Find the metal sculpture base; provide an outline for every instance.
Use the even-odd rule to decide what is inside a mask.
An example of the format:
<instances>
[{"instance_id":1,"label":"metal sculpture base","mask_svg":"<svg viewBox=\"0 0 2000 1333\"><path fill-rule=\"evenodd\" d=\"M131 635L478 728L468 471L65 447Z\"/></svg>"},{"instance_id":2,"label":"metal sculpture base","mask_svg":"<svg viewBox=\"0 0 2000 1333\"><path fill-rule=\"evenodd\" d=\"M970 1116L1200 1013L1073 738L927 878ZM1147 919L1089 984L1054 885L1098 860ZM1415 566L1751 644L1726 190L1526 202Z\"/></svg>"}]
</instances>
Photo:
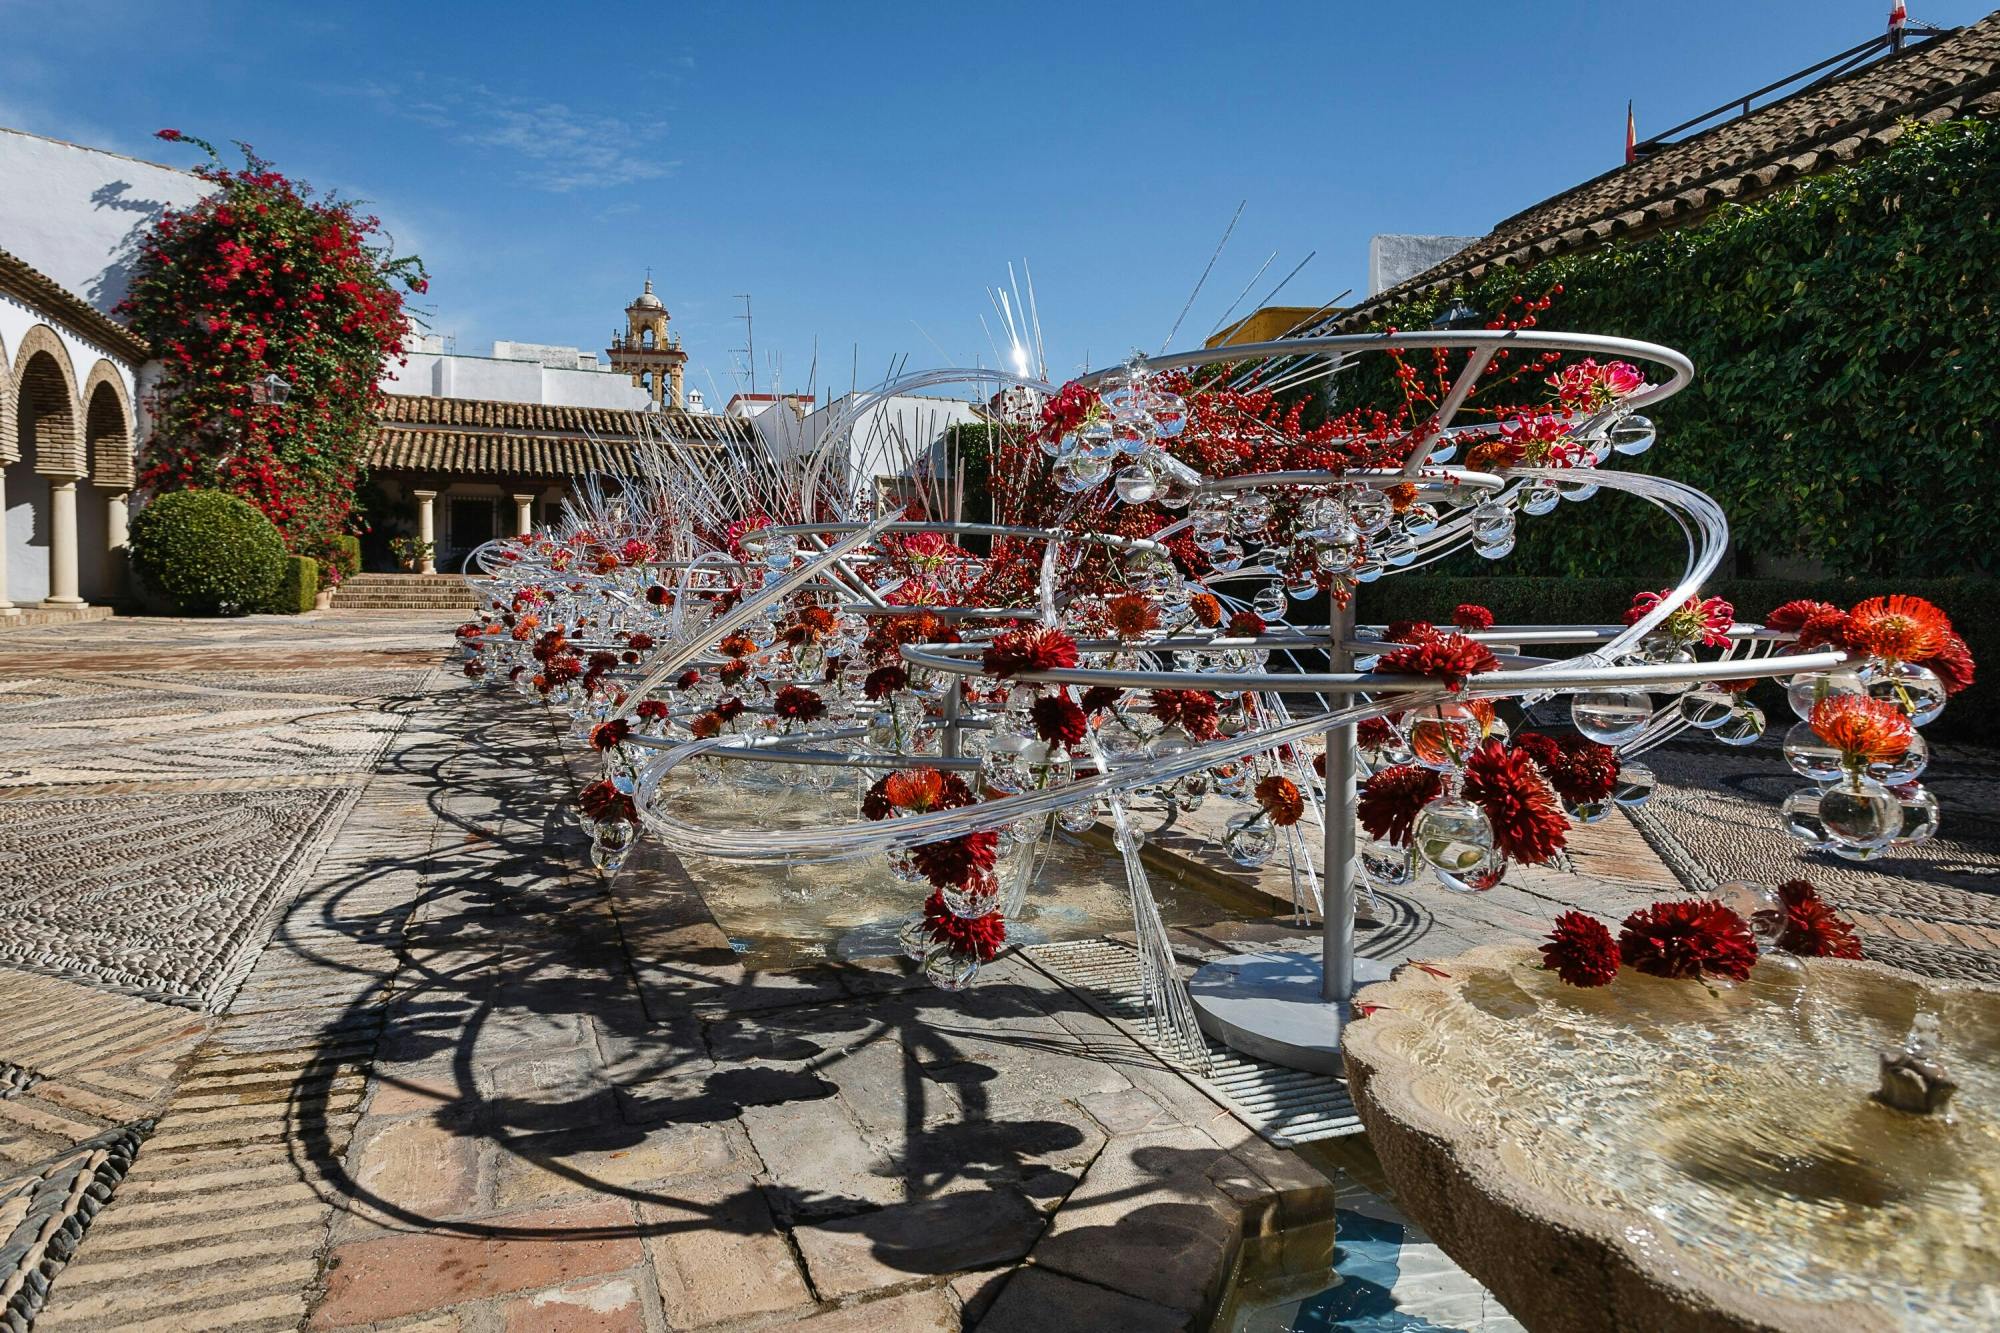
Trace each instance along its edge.
<instances>
[{"instance_id":1,"label":"metal sculpture base","mask_svg":"<svg viewBox=\"0 0 2000 1333\"><path fill-rule=\"evenodd\" d=\"M1202 1031L1235 1051L1290 1068L1337 1076L1343 1075L1340 1045L1343 1025L1352 1014L1352 1001L1331 1001L1322 997L1322 967L1317 950L1231 956L1205 965L1190 980L1189 991ZM1382 960L1356 956L1353 963L1356 986L1389 978L1393 965Z\"/></svg>"}]
</instances>

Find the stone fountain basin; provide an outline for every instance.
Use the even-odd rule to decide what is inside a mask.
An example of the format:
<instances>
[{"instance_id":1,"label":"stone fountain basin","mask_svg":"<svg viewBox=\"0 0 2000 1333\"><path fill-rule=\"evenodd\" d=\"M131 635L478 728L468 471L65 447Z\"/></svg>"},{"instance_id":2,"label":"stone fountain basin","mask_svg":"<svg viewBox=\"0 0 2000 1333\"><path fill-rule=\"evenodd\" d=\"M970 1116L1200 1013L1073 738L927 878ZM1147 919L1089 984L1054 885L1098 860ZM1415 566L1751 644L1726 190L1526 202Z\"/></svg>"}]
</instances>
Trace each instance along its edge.
<instances>
[{"instance_id":1,"label":"stone fountain basin","mask_svg":"<svg viewBox=\"0 0 2000 1333\"><path fill-rule=\"evenodd\" d=\"M1609 988L1565 988L1528 944L1490 945L1424 967L1412 964L1360 996L1369 1014L1346 1028L1343 1052L1353 1098L1402 1207L1531 1330L1721 1331L2000 1328L2000 990L1940 982L1872 963L1814 960L1800 972L1762 962L1749 985L1719 990L1624 972ZM1870 1102L1879 1048L1896 1043L1920 1004L1943 1017L1946 1061L1962 1085L1950 1118L1910 1117Z\"/></svg>"}]
</instances>

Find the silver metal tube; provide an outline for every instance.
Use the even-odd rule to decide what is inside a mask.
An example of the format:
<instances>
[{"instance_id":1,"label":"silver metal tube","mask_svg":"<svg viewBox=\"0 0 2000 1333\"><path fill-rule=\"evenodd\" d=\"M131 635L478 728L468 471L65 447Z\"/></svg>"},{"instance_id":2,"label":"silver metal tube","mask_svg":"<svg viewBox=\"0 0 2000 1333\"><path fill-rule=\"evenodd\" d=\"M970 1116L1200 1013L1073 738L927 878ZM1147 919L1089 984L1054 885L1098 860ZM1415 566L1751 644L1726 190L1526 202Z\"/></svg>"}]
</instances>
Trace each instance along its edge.
<instances>
[{"instance_id":1,"label":"silver metal tube","mask_svg":"<svg viewBox=\"0 0 2000 1333\"><path fill-rule=\"evenodd\" d=\"M1325 796L1322 815L1324 834L1322 908L1322 998L1329 1001L1348 1001L1354 992L1354 951L1353 920L1355 904L1356 814L1356 784L1353 761L1357 724L1350 719L1325 731ZM1344 641L1353 633L1354 601L1351 597L1347 606L1330 608L1329 668L1337 674L1351 665Z\"/></svg>"}]
</instances>

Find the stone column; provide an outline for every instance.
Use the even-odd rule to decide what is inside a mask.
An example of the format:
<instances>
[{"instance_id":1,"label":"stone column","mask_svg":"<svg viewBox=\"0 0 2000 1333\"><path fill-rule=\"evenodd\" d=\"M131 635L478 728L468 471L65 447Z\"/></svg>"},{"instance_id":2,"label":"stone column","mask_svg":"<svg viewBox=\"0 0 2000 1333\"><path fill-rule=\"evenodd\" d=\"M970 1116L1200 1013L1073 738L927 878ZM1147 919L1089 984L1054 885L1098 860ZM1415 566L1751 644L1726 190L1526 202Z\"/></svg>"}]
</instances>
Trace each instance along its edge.
<instances>
[{"instance_id":1,"label":"stone column","mask_svg":"<svg viewBox=\"0 0 2000 1333\"><path fill-rule=\"evenodd\" d=\"M418 500L419 509L418 540L428 548L420 563L419 572L426 574L436 574L434 505L438 492L434 490L414 490L410 493Z\"/></svg>"},{"instance_id":2,"label":"stone column","mask_svg":"<svg viewBox=\"0 0 2000 1333\"><path fill-rule=\"evenodd\" d=\"M84 605L78 593L78 576L77 477L50 477L50 495L51 499L49 575L50 591L43 604L52 607L74 607Z\"/></svg>"},{"instance_id":3,"label":"stone column","mask_svg":"<svg viewBox=\"0 0 2000 1333\"><path fill-rule=\"evenodd\" d=\"M536 494L515 494L511 496L516 506L517 536L526 536L534 529L533 506L536 498Z\"/></svg>"},{"instance_id":4,"label":"stone column","mask_svg":"<svg viewBox=\"0 0 2000 1333\"><path fill-rule=\"evenodd\" d=\"M110 582L114 595L122 595L129 590L127 549L128 539L129 493L120 491L110 494L107 499L107 544L109 559L108 569Z\"/></svg>"},{"instance_id":5,"label":"stone column","mask_svg":"<svg viewBox=\"0 0 2000 1333\"><path fill-rule=\"evenodd\" d=\"M0 459L0 619L15 617L21 613L8 597L7 549L9 540L7 528L7 506L5 496L5 461Z\"/></svg>"}]
</instances>

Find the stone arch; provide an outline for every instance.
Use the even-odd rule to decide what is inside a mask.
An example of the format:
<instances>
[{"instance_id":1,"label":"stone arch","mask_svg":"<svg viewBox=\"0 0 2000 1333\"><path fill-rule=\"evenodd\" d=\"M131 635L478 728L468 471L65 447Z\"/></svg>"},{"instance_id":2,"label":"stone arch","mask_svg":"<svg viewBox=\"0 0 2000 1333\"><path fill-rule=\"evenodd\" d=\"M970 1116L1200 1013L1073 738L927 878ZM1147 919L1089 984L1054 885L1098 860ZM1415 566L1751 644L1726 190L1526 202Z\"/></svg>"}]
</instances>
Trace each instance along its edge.
<instances>
[{"instance_id":1,"label":"stone arch","mask_svg":"<svg viewBox=\"0 0 2000 1333\"><path fill-rule=\"evenodd\" d=\"M81 397L84 408L84 439L91 483L112 492L128 492L135 483L134 461L133 412L123 376L112 362L100 358L86 380Z\"/></svg>"},{"instance_id":2,"label":"stone arch","mask_svg":"<svg viewBox=\"0 0 2000 1333\"><path fill-rule=\"evenodd\" d=\"M15 354L13 382L16 396L17 439L34 447L34 472L44 476L74 478L87 473L76 377L68 354L58 336L48 326L39 324L28 330Z\"/></svg>"},{"instance_id":3,"label":"stone arch","mask_svg":"<svg viewBox=\"0 0 2000 1333\"><path fill-rule=\"evenodd\" d=\"M13 380L8 368L10 364L5 338L0 336L0 466L18 459L18 441ZM5 588L0 586L0 598L5 596Z\"/></svg>"}]
</instances>

